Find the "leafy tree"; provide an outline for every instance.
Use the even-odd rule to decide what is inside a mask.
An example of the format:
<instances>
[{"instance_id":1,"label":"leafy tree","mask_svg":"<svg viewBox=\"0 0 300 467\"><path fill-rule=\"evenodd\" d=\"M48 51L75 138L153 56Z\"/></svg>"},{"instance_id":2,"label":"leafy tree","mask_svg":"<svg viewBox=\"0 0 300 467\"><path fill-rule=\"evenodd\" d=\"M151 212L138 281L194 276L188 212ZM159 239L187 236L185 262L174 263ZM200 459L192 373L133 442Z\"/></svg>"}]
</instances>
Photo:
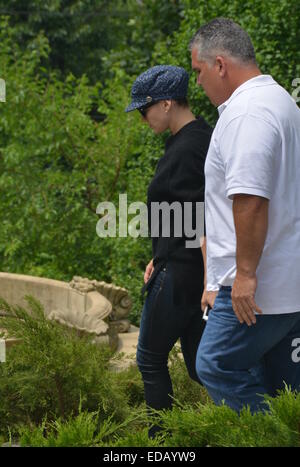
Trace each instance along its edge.
<instances>
[{"instance_id":1,"label":"leafy tree","mask_svg":"<svg viewBox=\"0 0 300 467\"><path fill-rule=\"evenodd\" d=\"M180 14L182 9L180 0L163 0L159 2L152 0L87 0L29 0L25 2L21 0L11 0L8 5L5 0L0 0L0 13L9 16L10 25L14 28L16 40L20 46L25 47L38 35L42 32L47 38L51 49L46 64L50 69L59 69L64 77L70 72L79 78L84 72L93 83L111 76L111 67L117 63L128 70L146 67L155 43L168 35L178 28L181 19Z\"/></svg>"},{"instance_id":2,"label":"leafy tree","mask_svg":"<svg viewBox=\"0 0 300 467\"><path fill-rule=\"evenodd\" d=\"M0 183L2 220L0 234L0 254L3 269L30 274L45 274L51 277L67 278L76 272L86 274L99 270L103 279L109 278L109 253L106 246L103 251L95 232L97 219L96 208L99 199L108 197L121 155L104 149L106 137L105 129L91 119L89 114L93 105L98 103L98 88L89 86L86 76L76 79L71 75L62 83L53 72L48 79L43 77L42 58L48 56L49 49L47 40L42 36L38 36L24 53L12 39L11 29L3 24L1 30L1 39L3 46L0 51L3 75L7 84L7 103L0 107L1 149L1 170ZM124 138L122 151L127 149Z\"/></svg>"},{"instance_id":3,"label":"leafy tree","mask_svg":"<svg viewBox=\"0 0 300 467\"><path fill-rule=\"evenodd\" d=\"M154 51L152 61L181 65L191 73L190 88L190 102L195 112L203 114L213 125L217 119L217 113L202 90L196 85L196 81L193 77L191 67L190 53L188 49L188 44L199 27L212 19L221 16L230 18L237 22L249 33L254 45L259 66L263 73L270 74L292 94L293 89L292 85L293 79L300 76L300 51L298 45L300 41L299 21L300 17L300 6L298 0L282 0L278 1L274 0L264 3L257 0L248 0L244 1L234 0L229 3L221 0L213 0L209 2L202 0L184 0L184 18L178 31L162 43L157 44Z\"/></svg>"},{"instance_id":4,"label":"leafy tree","mask_svg":"<svg viewBox=\"0 0 300 467\"><path fill-rule=\"evenodd\" d=\"M44 33L50 43L51 51L47 61L50 69L59 69L64 76L71 71L75 76L80 77L83 73L87 73L95 80L101 76L102 68L102 55L116 45L121 39L124 28L122 26L127 17L126 4L120 0L111 1L105 0L30 0L26 2L19 0L11 0L8 6L6 1L0 0L0 11L10 17L10 25L14 28L19 45L28 45L39 33Z\"/></svg>"},{"instance_id":5,"label":"leafy tree","mask_svg":"<svg viewBox=\"0 0 300 467\"><path fill-rule=\"evenodd\" d=\"M128 288L134 299L132 320L138 324L142 303L140 295L144 268L151 257L151 242L146 238L99 238L96 234L97 215L96 208L100 201L112 201L118 207L119 193L127 193L128 203L146 200L146 190L155 170L156 163L163 152L165 136L156 136L141 121L136 112L125 114L124 110L130 99L130 88L137 75L149 66L166 63L184 66L191 74L189 96L192 110L203 115L214 126L218 114L192 77L188 45L191 38L200 25L217 16L228 16L240 23L249 33L255 45L259 66L264 73L269 73L291 93L294 89L291 82L300 75L299 29L300 9L297 0L271 0L266 4L256 0L224 2L217 0L209 2L198 0L163 1L158 3L153 0L116 2L114 16L104 15L103 26L114 36L103 53L102 43L91 39L97 33L96 14L89 27L84 28L85 20L78 12L101 5L109 10L111 2L71 1L41 2L31 0L24 10L41 8L33 15L14 16L2 23L0 34L1 77L7 82L7 103L0 106L0 198L1 208L0 257L3 270L51 277L68 280L75 274L111 281ZM94 49L101 55L101 72L95 71L90 63L97 54ZM65 12L74 12L71 23L62 21ZM16 0L10 2L10 8L20 9L23 3ZM67 57L61 67L55 57L60 54ZM56 36L67 38L65 42L56 42ZM84 39L84 32L89 31L91 41ZM96 81L97 76L108 76L107 80ZM59 12L57 23L54 19L54 12ZM81 72L85 69L91 81ZM123 10L126 14L117 16ZM23 24L26 17L29 23Z\"/></svg>"}]
</instances>

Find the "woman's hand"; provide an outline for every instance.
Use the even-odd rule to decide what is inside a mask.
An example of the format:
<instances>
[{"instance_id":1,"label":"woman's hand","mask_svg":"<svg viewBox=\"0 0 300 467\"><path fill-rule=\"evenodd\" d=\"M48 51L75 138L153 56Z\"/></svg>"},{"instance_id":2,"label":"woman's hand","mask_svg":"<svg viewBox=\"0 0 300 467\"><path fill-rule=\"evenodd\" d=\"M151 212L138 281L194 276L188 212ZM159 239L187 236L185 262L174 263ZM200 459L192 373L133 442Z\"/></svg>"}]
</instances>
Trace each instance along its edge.
<instances>
[{"instance_id":1,"label":"woman's hand","mask_svg":"<svg viewBox=\"0 0 300 467\"><path fill-rule=\"evenodd\" d=\"M148 264L146 267L146 269L144 275L144 282L147 283L151 276L154 269L153 264L153 258Z\"/></svg>"},{"instance_id":2,"label":"woman's hand","mask_svg":"<svg viewBox=\"0 0 300 467\"><path fill-rule=\"evenodd\" d=\"M216 296L217 296L218 292L219 291L208 291L205 289L204 289L201 301L201 308L203 312L208 305L212 308L213 308Z\"/></svg>"}]
</instances>

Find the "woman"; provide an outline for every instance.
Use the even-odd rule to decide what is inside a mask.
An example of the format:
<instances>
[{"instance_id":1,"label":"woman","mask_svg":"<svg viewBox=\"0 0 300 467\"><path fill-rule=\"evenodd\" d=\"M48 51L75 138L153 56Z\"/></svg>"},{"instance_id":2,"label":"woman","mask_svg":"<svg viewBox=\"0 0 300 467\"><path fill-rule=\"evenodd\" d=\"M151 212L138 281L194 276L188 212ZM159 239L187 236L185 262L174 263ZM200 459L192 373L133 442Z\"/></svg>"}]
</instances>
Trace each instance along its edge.
<instances>
[{"instance_id":1,"label":"woman","mask_svg":"<svg viewBox=\"0 0 300 467\"><path fill-rule=\"evenodd\" d=\"M159 160L154 177L148 188L148 206L149 226L152 232L153 259L147 265L144 277L144 289L148 292L142 313L137 353L137 363L144 382L146 406L157 410L172 408L172 385L168 369L168 356L176 341L180 338L183 355L190 377L199 383L195 368L196 354L205 323L202 318L201 299L203 291L204 273L203 261L199 238L193 238L198 247L188 248L186 242L193 239L187 237L184 222L184 203L189 202L192 209L193 230L195 228L197 203L204 202L204 164L212 130L203 118L195 118L187 103L188 75L182 67L164 65L152 67L137 78L132 88L132 101L125 111L139 110L143 119L157 134L168 130L172 133L166 143L164 156ZM155 203L167 202L170 207L175 201L182 210L182 218L174 213L154 220L151 210ZM153 437L160 427L154 425L149 431L149 436ZM164 228L170 228L170 236L165 236L163 232ZM183 227L181 235L178 236L178 227Z\"/></svg>"}]
</instances>

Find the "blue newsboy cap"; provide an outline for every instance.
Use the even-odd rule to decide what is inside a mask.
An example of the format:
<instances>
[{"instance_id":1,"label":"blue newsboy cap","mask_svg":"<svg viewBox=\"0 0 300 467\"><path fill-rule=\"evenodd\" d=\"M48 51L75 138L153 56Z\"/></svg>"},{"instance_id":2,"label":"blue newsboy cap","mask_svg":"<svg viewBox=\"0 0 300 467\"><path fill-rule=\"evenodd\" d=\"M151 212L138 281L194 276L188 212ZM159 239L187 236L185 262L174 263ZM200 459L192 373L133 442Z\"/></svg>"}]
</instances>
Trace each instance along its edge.
<instances>
[{"instance_id":1,"label":"blue newsboy cap","mask_svg":"<svg viewBox=\"0 0 300 467\"><path fill-rule=\"evenodd\" d=\"M186 97L187 93L189 77L188 73L181 67L166 65L157 65L140 74L133 84L131 93L132 101L129 106L125 110L126 113L142 107L154 101L157 101L165 99L177 99Z\"/></svg>"}]
</instances>

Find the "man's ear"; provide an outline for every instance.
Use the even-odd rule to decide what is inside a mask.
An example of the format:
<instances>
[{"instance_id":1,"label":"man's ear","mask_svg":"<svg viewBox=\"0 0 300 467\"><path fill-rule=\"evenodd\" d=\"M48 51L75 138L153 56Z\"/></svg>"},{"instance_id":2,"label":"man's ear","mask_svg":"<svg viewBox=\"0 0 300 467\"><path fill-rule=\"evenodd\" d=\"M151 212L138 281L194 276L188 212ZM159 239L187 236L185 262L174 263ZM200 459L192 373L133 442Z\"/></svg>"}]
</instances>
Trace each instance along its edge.
<instances>
[{"instance_id":1,"label":"man's ear","mask_svg":"<svg viewBox=\"0 0 300 467\"><path fill-rule=\"evenodd\" d=\"M220 56L217 56L215 60L215 65L217 68L219 75L219 76L223 78L225 76L227 69L227 65L225 60L224 57Z\"/></svg>"}]
</instances>

